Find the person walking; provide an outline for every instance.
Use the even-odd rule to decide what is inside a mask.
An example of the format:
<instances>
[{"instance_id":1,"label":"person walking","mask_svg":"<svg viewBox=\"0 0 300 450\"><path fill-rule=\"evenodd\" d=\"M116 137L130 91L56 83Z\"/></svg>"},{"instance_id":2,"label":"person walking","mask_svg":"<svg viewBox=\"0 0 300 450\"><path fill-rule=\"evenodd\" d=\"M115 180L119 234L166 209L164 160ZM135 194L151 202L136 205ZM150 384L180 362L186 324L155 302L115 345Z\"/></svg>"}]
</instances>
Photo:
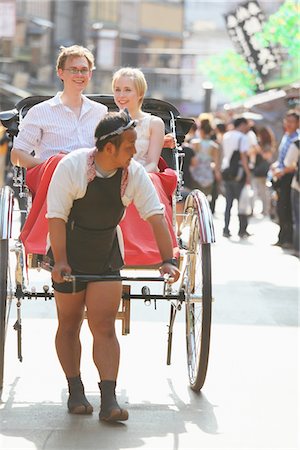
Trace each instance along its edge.
<instances>
[{"instance_id":1,"label":"person walking","mask_svg":"<svg viewBox=\"0 0 300 450\"><path fill-rule=\"evenodd\" d=\"M226 132L223 139L222 178L223 176L226 203L225 210L223 236L229 238L231 234L229 227L231 215L231 209L235 198L239 203L239 201L242 190L245 184L251 185L251 177L249 168L247 154L249 150L249 142L247 136L248 128L248 122L246 118L241 117L234 120L234 129ZM246 238L250 235L247 230L248 222L248 216L244 213L238 213L239 223L239 229L238 234L240 238ZM236 159L236 173L231 172L232 161Z\"/></svg>"},{"instance_id":2,"label":"person walking","mask_svg":"<svg viewBox=\"0 0 300 450\"><path fill-rule=\"evenodd\" d=\"M260 200L262 204L262 208L261 212L263 216L270 216L271 208L271 203L270 190L267 185L267 175L271 165L274 160L275 148L275 138L271 129L267 127L259 127L257 130L257 135L258 143L254 157L254 166L252 172L252 182L254 190L255 198Z\"/></svg>"},{"instance_id":3,"label":"person walking","mask_svg":"<svg viewBox=\"0 0 300 450\"><path fill-rule=\"evenodd\" d=\"M223 158L223 150L222 145L223 137L226 131L226 127L225 123L221 122L217 122L214 130L213 139L216 142L218 146L218 162L219 170L220 170L222 158ZM221 190L221 186L222 176L221 176L217 179L215 176L212 191L211 196L210 207L213 215L215 213L216 203L217 200L219 196Z\"/></svg>"},{"instance_id":4,"label":"person walking","mask_svg":"<svg viewBox=\"0 0 300 450\"><path fill-rule=\"evenodd\" d=\"M219 147L217 143L212 140L213 129L208 119L204 119L200 121L200 138L192 140L193 147L195 154L190 169L191 177L194 183L193 188L199 189L208 197L210 205L211 205L214 182L219 183L221 179Z\"/></svg>"}]
</instances>

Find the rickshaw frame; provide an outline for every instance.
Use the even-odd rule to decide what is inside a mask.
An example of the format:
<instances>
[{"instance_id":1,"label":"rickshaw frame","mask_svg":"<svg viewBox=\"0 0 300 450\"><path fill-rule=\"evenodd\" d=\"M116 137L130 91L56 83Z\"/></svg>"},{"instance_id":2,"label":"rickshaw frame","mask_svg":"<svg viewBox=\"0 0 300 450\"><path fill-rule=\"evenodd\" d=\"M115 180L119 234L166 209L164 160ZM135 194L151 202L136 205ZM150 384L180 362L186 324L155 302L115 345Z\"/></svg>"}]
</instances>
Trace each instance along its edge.
<instances>
[{"instance_id":1,"label":"rickshaw frame","mask_svg":"<svg viewBox=\"0 0 300 450\"><path fill-rule=\"evenodd\" d=\"M146 303L150 301L165 300L170 301L170 316L168 330L167 364L171 364L171 356L173 328L177 311L185 304L185 313L187 360L190 387L197 392L201 389L205 381L208 363L210 340L212 292L211 265L211 245L215 240L212 216L207 199L203 193L194 189L186 198L183 216L182 232L178 243L180 248L179 265L181 272L177 293L173 291L172 285L164 277L121 277L121 281L155 281L163 283L163 294L153 294L147 286L143 286L141 294L131 294L130 285L123 285L122 301L117 316L122 322L122 334L127 335L130 331L130 318L131 300L141 299ZM25 267L24 260L24 249L19 239L13 247L16 257L16 265L14 287L9 275L9 243L12 236L14 193L10 186L3 186L0 190L0 351L0 393L3 385L5 339L8 325L7 304L16 298L17 318L14 328L17 332L18 357L22 362L22 342L21 303L24 298L52 298L53 294L47 286L41 292L32 292L25 289L23 272ZM180 117L179 111L169 102L145 97L142 110L159 116L164 120L166 133L172 132L176 143L175 149L170 153L169 149L163 155L167 161L168 165L176 171L178 180L173 207L174 219L176 214L175 207L176 201L180 201L183 182L182 175L183 152L180 146L193 123L193 119ZM7 129L7 133L12 140L18 134L18 125L29 109L34 105L52 97L50 96L33 96L19 101L13 110L0 113L0 120ZM111 112L118 110L111 95L87 95L91 99L105 104ZM28 191L24 183L23 170L15 168L15 184L19 187L21 195L28 195ZM158 268L157 266L136 266L138 270ZM45 269L45 264L41 261L37 265ZM89 281L96 276L85 276Z\"/></svg>"}]
</instances>

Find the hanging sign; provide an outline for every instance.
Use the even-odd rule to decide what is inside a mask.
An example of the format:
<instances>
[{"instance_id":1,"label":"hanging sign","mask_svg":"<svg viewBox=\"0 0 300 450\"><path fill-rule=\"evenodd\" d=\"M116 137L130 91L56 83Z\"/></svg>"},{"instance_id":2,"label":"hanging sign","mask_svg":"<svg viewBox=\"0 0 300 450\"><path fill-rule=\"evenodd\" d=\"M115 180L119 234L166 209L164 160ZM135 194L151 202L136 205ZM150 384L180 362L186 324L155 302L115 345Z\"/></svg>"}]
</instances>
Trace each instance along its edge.
<instances>
[{"instance_id":1,"label":"hanging sign","mask_svg":"<svg viewBox=\"0 0 300 450\"><path fill-rule=\"evenodd\" d=\"M270 46L264 47L256 37L256 34L261 32L265 21L265 17L258 2L252 0L241 4L233 11L225 15L226 26L230 37L237 51L244 56L249 66L256 75L256 81L258 90L264 90L264 82L271 71L277 67L279 60L279 56L278 51Z\"/></svg>"}]
</instances>

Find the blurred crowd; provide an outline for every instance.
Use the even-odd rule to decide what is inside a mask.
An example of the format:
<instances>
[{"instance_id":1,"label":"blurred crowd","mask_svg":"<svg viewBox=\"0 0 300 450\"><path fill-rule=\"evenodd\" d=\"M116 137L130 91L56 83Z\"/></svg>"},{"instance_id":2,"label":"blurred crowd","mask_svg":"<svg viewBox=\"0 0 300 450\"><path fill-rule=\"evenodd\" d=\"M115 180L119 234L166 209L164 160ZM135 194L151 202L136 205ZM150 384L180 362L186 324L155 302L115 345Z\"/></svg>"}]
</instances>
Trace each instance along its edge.
<instances>
[{"instance_id":1,"label":"blurred crowd","mask_svg":"<svg viewBox=\"0 0 300 450\"><path fill-rule=\"evenodd\" d=\"M184 159L183 171L184 175L183 198L193 189L199 189L207 195L212 213L215 214L216 202L220 194L225 198L223 237L231 238L230 224L231 208L236 199L238 208L239 228L238 234L241 239L249 238L250 234L247 229L248 222L254 214L261 218L269 218L279 225L278 241L273 244L291 251L294 255L299 257L299 195L300 191L299 178L299 113L295 110L289 110L282 119L283 131L282 138L278 143L271 128L242 116L228 122L222 121L208 113L202 114L195 120L195 124L187 135L183 145Z\"/></svg>"}]
</instances>

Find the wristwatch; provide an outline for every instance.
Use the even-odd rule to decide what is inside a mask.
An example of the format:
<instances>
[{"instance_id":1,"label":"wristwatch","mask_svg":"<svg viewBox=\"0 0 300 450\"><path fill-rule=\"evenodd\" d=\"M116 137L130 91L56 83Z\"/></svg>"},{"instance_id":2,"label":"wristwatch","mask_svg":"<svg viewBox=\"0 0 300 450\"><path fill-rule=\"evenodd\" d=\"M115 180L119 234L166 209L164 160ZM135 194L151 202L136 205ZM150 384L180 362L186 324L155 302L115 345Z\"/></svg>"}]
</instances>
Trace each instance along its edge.
<instances>
[{"instance_id":1,"label":"wristwatch","mask_svg":"<svg viewBox=\"0 0 300 450\"><path fill-rule=\"evenodd\" d=\"M176 267L178 267L178 262L176 258L169 258L171 259L164 260L162 261L162 265L166 264L170 264Z\"/></svg>"}]
</instances>

